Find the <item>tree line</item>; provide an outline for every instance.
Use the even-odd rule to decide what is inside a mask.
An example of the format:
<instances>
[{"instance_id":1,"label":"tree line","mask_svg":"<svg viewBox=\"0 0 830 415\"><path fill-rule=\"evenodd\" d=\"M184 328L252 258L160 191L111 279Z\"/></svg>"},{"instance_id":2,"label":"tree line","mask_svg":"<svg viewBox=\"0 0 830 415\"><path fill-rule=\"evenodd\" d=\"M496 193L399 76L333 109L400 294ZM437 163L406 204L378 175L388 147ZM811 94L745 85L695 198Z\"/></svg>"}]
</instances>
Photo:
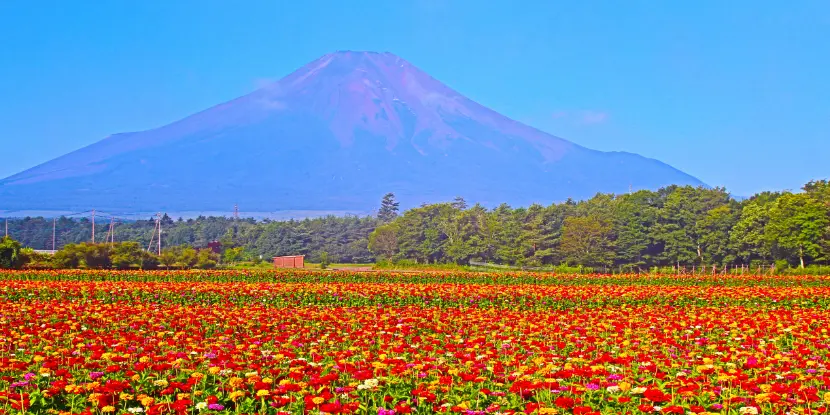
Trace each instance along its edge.
<instances>
[{"instance_id":1,"label":"tree line","mask_svg":"<svg viewBox=\"0 0 830 415\"><path fill-rule=\"evenodd\" d=\"M738 202L722 188L671 186L654 191L644 190L622 195L599 194L588 200L514 208L505 204L490 210L480 205L470 206L461 198L445 203L427 204L401 212L393 194L386 194L376 217L335 217L282 221L205 217L175 220L165 215L162 220L164 252L153 260L161 266L185 267L210 266L211 261L229 263L266 260L279 255L306 255L309 262L368 263L373 261L470 264L479 262L527 267L569 265L624 271L642 271L656 267L692 268L707 267L759 267L796 268L827 264L830 259L830 182L824 180L807 183L800 192L763 192ZM52 220L43 218L9 219L9 233L24 246L50 250L52 239ZM55 220L57 247L77 246L91 239L91 220L62 218ZM154 218L116 224L115 240L135 242L140 251L149 244L156 225ZM193 256L216 240L221 254L216 258L205 258L200 266ZM142 262L132 257L132 267Z\"/></svg>"},{"instance_id":2,"label":"tree line","mask_svg":"<svg viewBox=\"0 0 830 415\"><path fill-rule=\"evenodd\" d=\"M212 243L218 243L221 262L255 262L283 255L305 255L310 262L320 262L325 255L332 263L368 263L375 259L368 249L368 238L379 222L376 217L334 216L301 220L278 221L213 217L200 217L188 219L173 219L165 214L161 219L163 256L168 249L205 248ZM53 222L52 218L34 217L9 219L9 235L26 247L44 250L52 250ZM55 244L59 250L69 245L92 244L92 221L88 218L70 218L62 217L55 220L54 226ZM118 222L113 228L115 241L133 241L146 250L149 246L152 238L157 242L156 218ZM96 227L96 244L108 241L109 220L100 218Z\"/></svg>"},{"instance_id":3,"label":"tree line","mask_svg":"<svg viewBox=\"0 0 830 415\"><path fill-rule=\"evenodd\" d=\"M459 263L482 262L523 266L578 265L610 270L639 271L660 267L691 270L702 267L746 267L753 269L774 265L778 268L826 265L830 257L830 183L825 180L809 182L800 192L764 192L742 201L735 200L722 188L671 186L654 191L643 190L623 195L599 194L586 201L567 201L549 206L535 205L519 208L503 205L491 210L479 205L469 207L460 197L453 202L425 205L405 212L397 217L385 220L370 236L370 250L380 258L391 261L413 260L422 263Z\"/></svg>"}]
</instances>

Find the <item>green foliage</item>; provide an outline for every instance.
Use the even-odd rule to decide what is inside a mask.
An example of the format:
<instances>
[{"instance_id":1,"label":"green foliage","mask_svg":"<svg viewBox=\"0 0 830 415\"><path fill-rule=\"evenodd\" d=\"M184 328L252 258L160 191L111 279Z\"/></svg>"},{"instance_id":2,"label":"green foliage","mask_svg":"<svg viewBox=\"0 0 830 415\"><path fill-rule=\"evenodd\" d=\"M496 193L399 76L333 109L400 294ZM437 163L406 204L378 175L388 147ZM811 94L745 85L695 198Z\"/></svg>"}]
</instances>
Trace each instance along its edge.
<instances>
[{"instance_id":1,"label":"green foliage","mask_svg":"<svg viewBox=\"0 0 830 415\"><path fill-rule=\"evenodd\" d=\"M399 203L396 199L394 193L387 193L383 198L381 202L381 206L378 212L378 219L382 222L386 223L391 221L395 219L398 215L399 209Z\"/></svg>"},{"instance_id":2,"label":"green foliage","mask_svg":"<svg viewBox=\"0 0 830 415\"><path fill-rule=\"evenodd\" d=\"M142 247L137 242L122 242L114 245L111 252L111 260L112 266L118 269L128 269L142 266L142 261L144 254Z\"/></svg>"},{"instance_id":3,"label":"green foliage","mask_svg":"<svg viewBox=\"0 0 830 415\"><path fill-rule=\"evenodd\" d=\"M656 191L643 190L623 195L598 194L589 200L514 208L505 204L492 209L479 205L468 206L462 198L446 203L426 204L399 214L394 194L386 194L377 218L351 216L282 221L204 217L175 221L164 217L163 251L158 258L146 256L142 249L149 243L155 224L155 218L117 225L115 239L137 241L139 246L89 247L90 221L59 218L56 222L57 246L65 246L50 261L36 260L37 267L81 267L148 268L158 265L167 268L213 267L220 257L200 253L213 241L220 242L223 266L230 267L239 262L254 263L277 256L304 255L312 261L321 261L324 252L331 263L369 263L375 261L402 267L409 261L421 268L431 265L484 263L529 269L549 269L567 264L600 270L635 271L739 267L768 268L778 260L780 266L827 266L830 259L830 183L825 180L807 183L802 194L764 192L738 203L724 189L670 186ZM10 221L10 233L20 236L22 245L43 248L51 247L51 220L26 218ZM25 252L15 255L28 262L32 256Z\"/></svg>"},{"instance_id":4,"label":"green foliage","mask_svg":"<svg viewBox=\"0 0 830 415\"><path fill-rule=\"evenodd\" d=\"M743 202L736 202L724 189L671 186L654 192L646 190L619 196L600 194L589 200L578 202L570 201L545 207L540 205L514 209L505 204L490 211L480 206L462 209L459 203L442 203L422 206L406 211L392 222L377 228L370 236L369 250L388 264L409 260L421 265L452 262L457 264L484 263L538 269L550 269L560 263L593 267L598 270L641 271L652 269L665 270L740 267L767 267L777 260L808 264L825 264L830 257L830 185L825 182L811 182L802 194L761 193ZM794 196L799 203L790 202Z\"/></svg>"},{"instance_id":5,"label":"green foliage","mask_svg":"<svg viewBox=\"0 0 830 415\"><path fill-rule=\"evenodd\" d=\"M369 236L368 249L377 257L387 261L391 260L398 248L397 237L399 229L397 223L391 223L378 226Z\"/></svg>"},{"instance_id":6,"label":"green foliage","mask_svg":"<svg viewBox=\"0 0 830 415\"><path fill-rule=\"evenodd\" d=\"M162 244L163 248L162 255L169 247L187 246L203 248L213 241L219 241L224 251L242 246L244 255L240 260L259 260L260 256L268 259L281 255L305 255L310 258L318 258L321 251L327 251L332 263L373 263L374 257L367 248L369 234L378 226L378 218L349 216L342 217L328 216L327 217L279 222L267 220L257 222L252 219L235 219L220 217L202 217L185 220L162 219L164 230ZM9 219L10 234L17 236L22 245L39 249L52 249L52 220L41 218ZM56 223L56 244L59 248L67 245L88 242L92 226L88 219L57 218ZM155 224L155 218L115 224L115 241L134 241L144 248L148 246ZM188 267L195 264L195 251L190 265L175 264L179 259L168 265L160 264L166 268Z\"/></svg>"},{"instance_id":7,"label":"green foliage","mask_svg":"<svg viewBox=\"0 0 830 415\"><path fill-rule=\"evenodd\" d=\"M160 265L166 269L170 269L170 268L175 266L178 260L180 253L181 249L180 247L164 248L161 254L158 259Z\"/></svg>"},{"instance_id":8,"label":"green foliage","mask_svg":"<svg viewBox=\"0 0 830 415\"><path fill-rule=\"evenodd\" d=\"M112 262L110 256L110 246L107 244L83 244L83 264L86 268L97 269L110 268Z\"/></svg>"},{"instance_id":9,"label":"green foliage","mask_svg":"<svg viewBox=\"0 0 830 415\"><path fill-rule=\"evenodd\" d=\"M28 269L50 269L54 268L52 261L52 255L44 253L35 252L35 250L31 248L25 247L20 250L20 254L23 266Z\"/></svg>"},{"instance_id":10,"label":"green foliage","mask_svg":"<svg viewBox=\"0 0 830 415\"><path fill-rule=\"evenodd\" d=\"M608 222L595 216L583 217L573 216L565 219L563 227L560 249L568 264L594 266L607 266L613 264L613 243L611 239L612 227Z\"/></svg>"},{"instance_id":11,"label":"green foliage","mask_svg":"<svg viewBox=\"0 0 830 415\"><path fill-rule=\"evenodd\" d=\"M0 268L12 269L22 267L24 258L21 255L21 251L22 247L20 243L10 237L4 236L0 241Z\"/></svg>"},{"instance_id":12,"label":"green foliage","mask_svg":"<svg viewBox=\"0 0 830 415\"><path fill-rule=\"evenodd\" d=\"M85 255L85 245L81 244L68 244L54 254L53 262L57 268L78 268L83 260Z\"/></svg>"},{"instance_id":13,"label":"green foliage","mask_svg":"<svg viewBox=\"0 0 830 415\"><path fill-rule=\"evenodd\" d=\"M200 269L211 269L215 268L217 264L219 259L219 255L209 249L200 249L197 254L197 258L195 266Z\"/></svg>"},{"instance_id":14,"label":"green foliage","mask_svg":"<svg viewBox=\"0 0 830 415\"><path fill-rule=\"evenodd\" d=\"M227 264L232 264L242 260L244 252L244 247L236 247L234 248L230 248L226 249L222 256L222 261Z\"/></svg>"},{"instance_id":15,"label":"green foliage","mask_svg":"<svg viewBox=\"0 0 830 415\"><path fill-rule=\"evenodd\" d=\"M320 260L319 264L321 269L327 269L330 264L329 260L328 253L324 251L320 255Z\"/></svg>"},{"instance_id":16,"label":"green foliage","mask_svg":"<svg viewBox=\"0 0 830 415\"><path fill-rule=\"evenodd\" d=\"M199 258L197 250L189 246L184 246L178 251L178 255L176 259L176 264L183 268L191 268L198 265Z\"/></svg>"},{"instance_id":17,"label":"green foliage","mask_svg":"<svg viewBox=\"0 0 830 415\"><path fill-rule=\"evenodd\" d=\"M142 252L140 265L141 269L146 270L153 270L157 268L159 264L158 256L150 252Z\"/></svg>"},{"instance_id":18,"label":"green foliage","mask_svg":"<svg viewBox=\"0 0 830 415\"><path fill-rule=\"evenodd\" d=\"M769 212L769 222L766 226L765 232L767 240L781 258L797 258L800 268L804 268L807 260L825 260L825 245L824 240L827 236L827 229L830 224L830 217L827 205L814 198L808 193L795 194L787 193L778 198L772 206Z\"/></svg>"}]
</instances>

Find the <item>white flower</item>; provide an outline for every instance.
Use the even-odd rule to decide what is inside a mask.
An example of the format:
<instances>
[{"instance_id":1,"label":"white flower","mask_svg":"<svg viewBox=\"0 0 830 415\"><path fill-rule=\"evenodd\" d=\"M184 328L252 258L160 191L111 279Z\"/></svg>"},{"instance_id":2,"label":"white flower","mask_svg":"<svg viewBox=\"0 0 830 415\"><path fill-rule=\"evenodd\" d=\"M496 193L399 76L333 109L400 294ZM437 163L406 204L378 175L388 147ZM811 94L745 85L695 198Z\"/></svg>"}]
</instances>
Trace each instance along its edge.
<instances>
[{"instance_id":1,"label":"white flower","mask_svg":"<svg viewBox=\"0 0 830 415\"><path fill-rule=\"evenodd\" d=\"M132 408L128 408L128 412L135 414L141 413L145 411L144 410L142 407L130 407Z\"/></svg>"},{"instance_id":2,"label":"white flower","mask_svg":"<svg viewBox=\"0 0 830 415\"><path fill-rule=\"evenodd\" d=\"M196 409L201 410L207 408L208 404L205 402L200 402L195 405Z\"/></svg>"},{"instance_id":3,"label":"white flower","mask_svg":"<svg viewBox=\"0 0 830 415\"><path fill-rule=\"evenodd\" d=\"M758 409L754 407L741 407L738 412L742 415L757 415L758 413Z\"/></svg>"},{"instance_id":4,"label":"white flower","mask_svg":"<svg viewBox=\"0 0 830 415\"><path fill-rule=\"evenodd\" d=\"M365 384L367 388L374 388L378 386L380 384L379 383L378 379L368 379L364 381L364 386Z\"/></svg>"},{"instance_id":5,"label":"white flower","mask_svg":"<svg viewBox=\"0 0 830 415\"><path fill-rule=\"evenodd\" d=\"M613 386L609 386L605 389L610 393L616 393L620 392L620 388L618 386L614 385Z\"/></svg>"}]
</instances>

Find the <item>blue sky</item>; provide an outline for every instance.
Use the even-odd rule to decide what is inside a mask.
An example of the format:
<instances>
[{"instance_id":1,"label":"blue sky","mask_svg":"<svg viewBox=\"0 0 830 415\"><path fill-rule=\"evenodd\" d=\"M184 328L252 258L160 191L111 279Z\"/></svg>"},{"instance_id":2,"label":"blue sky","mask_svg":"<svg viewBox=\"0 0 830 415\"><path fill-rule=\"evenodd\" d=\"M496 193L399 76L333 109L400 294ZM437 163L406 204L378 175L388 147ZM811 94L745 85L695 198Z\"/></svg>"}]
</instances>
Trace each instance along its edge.
<instances>
[{"instance_id":1,"label":"blue sky","mask_svg":"<svg viewBox=\"0 0 830 415\"><path fill-rule=\"evenodd\" d=\"M768 189L797 189L809 179L830 177L830 1L610 1L606 2L512 1L260 1L158 0L97 2L33 1L0 1L0 177L5 177L101 139L112 133L150 129L249 92L268 79L277 79L324 54L338 50L392 51L465 95L508 116L587 147L634 152L661 160L741 196Z\"/></svg>"}]
</instances>

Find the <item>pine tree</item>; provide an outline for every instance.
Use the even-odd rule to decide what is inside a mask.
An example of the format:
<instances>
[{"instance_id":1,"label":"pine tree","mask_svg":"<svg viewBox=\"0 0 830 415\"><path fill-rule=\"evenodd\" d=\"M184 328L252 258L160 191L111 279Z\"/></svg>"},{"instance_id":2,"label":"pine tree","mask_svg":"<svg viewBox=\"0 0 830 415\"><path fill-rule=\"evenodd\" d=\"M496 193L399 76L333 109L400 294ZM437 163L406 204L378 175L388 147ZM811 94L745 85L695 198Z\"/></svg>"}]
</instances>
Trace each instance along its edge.
<instances>
[{"instance_id":1,"label":"pine tree","mask_svg":"<svg viewBox=\"0 0 830 415\"><path fill-rule=\"evenodd\" d=\"M395 219L398 215L399 207L399 203L397 202L393 193L387 193L382 200L380 209L378 213L378 219L385 223L390 222Z\"/></svg>"}]
</instances>

